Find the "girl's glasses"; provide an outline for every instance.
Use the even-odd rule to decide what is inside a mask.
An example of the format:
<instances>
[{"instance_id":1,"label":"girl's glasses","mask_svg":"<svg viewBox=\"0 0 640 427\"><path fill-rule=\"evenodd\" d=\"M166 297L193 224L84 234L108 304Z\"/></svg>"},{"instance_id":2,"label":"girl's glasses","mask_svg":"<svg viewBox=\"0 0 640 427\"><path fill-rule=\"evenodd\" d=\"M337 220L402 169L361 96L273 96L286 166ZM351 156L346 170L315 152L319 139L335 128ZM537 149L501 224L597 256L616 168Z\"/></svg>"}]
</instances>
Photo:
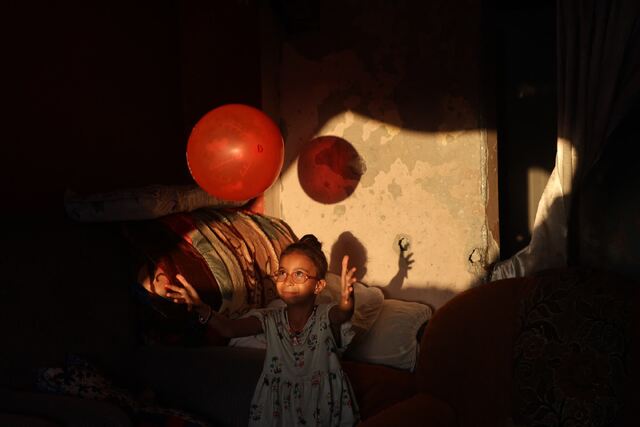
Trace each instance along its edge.
<instances>
[{"instance_id":1,"label":"girl's glasses","mask_svg":"<svg viewBox=\"0 0 640 427\"><path fill-rule=\"evenodd\" d=\"M305 283L309 279L318 279L318 277L313 276L309 275L303 271L299 270L296 270L290 273L283 269L279 269L273 276L277 283L281 283L285 281L289 275L291 276L293 283L297 284L301 284Z\"/></svg>"}]
</instances>

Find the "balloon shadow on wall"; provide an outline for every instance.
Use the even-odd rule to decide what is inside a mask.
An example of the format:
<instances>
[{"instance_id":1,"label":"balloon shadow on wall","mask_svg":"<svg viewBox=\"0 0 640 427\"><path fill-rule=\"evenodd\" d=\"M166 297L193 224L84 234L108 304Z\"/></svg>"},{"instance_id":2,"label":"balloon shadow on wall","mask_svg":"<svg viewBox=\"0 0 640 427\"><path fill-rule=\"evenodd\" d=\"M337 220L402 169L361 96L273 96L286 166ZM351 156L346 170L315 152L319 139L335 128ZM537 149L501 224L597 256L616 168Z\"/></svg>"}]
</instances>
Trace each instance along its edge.
<instances>
[{"instance_id":1,"label":"balloon shadow on wall","mask_svg":"<svg viewBox=\"0 0 640 427\"><path fill-rule=\"evenodd\" d=\"M355 191L366 168L365 164L362 158L352 145L344 139L336 136L321 136L313 139L301 148L298 163L298 177L302 188L309 197L318 202L326 204L332 204L337 203L347 198Z\"/></svg>"},{"instance_id":2,"label":"balloon shadow on wall","mask_svg":"<svg viewBox=\"0 0 640 427\"><path fill-rule=\"evenodd\" d=\"M363 244L350 232L343 232L331 247L331 251L329 265L329 271L337 274L341 274L341 263L344 255L349 255L349 265L356 268L355 276L360 282L367 273L367 251Z\"/></svg>"}]
</instances>

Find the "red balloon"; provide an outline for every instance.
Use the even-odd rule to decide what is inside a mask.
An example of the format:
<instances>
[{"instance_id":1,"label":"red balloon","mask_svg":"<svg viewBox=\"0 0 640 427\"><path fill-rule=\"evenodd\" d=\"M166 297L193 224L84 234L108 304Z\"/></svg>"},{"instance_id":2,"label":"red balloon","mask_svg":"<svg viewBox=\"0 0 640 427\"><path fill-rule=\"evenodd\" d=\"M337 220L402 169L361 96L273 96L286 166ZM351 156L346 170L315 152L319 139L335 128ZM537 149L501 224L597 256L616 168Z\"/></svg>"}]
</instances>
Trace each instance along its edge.
<instances>
[{"instance_id":1,"label":"red balloon","mask_svg":"<svg viewBox=\"0 0 640 427\"><path fill-rule=\"evenodd\" d=\"M284 145L282 136L277 126L268 116L256 108L239 104L229 104L214 109L202 117L195 125L188 140L187 149L187 161L190 172L197 183L208 193L221 199L238 201L251 199L261 194L273 184L281 170L284 158Z\"/></svg>"}]
</instances>

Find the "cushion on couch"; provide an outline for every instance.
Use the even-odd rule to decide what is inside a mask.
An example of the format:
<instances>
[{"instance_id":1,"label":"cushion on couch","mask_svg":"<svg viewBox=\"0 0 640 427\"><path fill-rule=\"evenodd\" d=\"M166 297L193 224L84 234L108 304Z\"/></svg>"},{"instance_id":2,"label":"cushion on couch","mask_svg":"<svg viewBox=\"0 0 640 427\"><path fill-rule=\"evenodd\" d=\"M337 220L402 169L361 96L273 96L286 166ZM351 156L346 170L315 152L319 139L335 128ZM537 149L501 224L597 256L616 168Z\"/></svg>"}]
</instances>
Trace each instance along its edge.
<instances>
[{"instance_id":1,"label":"cushion on couch","mask_svg":"<svg viewBox=\"0 0 640 427\"><path fill-rule=\"evenodd\" d=\"M142 268L141 282L161 269L179 287L175 274L180 273L193 285L203 300L214 309L234 318L242 315L252 308L264 307L277 296L271 273L277 269L279 255L284 247L297 239L285 221L250 212L209 209L201 209L193 212L170 215L155 220L127 223L124 228ZM199 338L194 312L188 312L187 307L177 305L156 295L136 292L142 302L141 313L141 324L146 343L159 343L167 345L198 344L198 340L214 345L220 345L227 342L210 328L203 330L204 334Z\"/></svg>"},{"instance_id":2,"label":"cushion on couch","mask_svg":"<svg viewBox=\"0 0 640 427\"><path fill-rule=\"evenodd\" d=\"M399 369L413 371L416 365L419 349L419 332L431 317L433 308L425 304L392 299L385 299L382 304L381 309L376 319L367 332L352 343L344 354L345 359L361 362L383 365Z\"/></svg>"},{"instance_id":3,"label":"cushion on couch","mask_svg":"<svg viewBox=\"0 0 640 427\"><path fill-rule=\"evenodd\" d=\"M263 307L277 297L271 275L277 269L279 256L283 248L298 239L284 221L266 216L244 211L230 211L215 209L201 209L193 212L171 215L156 220L126 224L126 233L140 253L140 258L155 264L162 262L170 269L169 274L180 272L200 291L211 290L211 300L207 301L216 309L232 318L241 315L251 308ZM190 255L179 260L178 254ZM158 234L165 236L159 242ZM185 262L191 260L190 266Z\"/></svg>"},{"instance_id":4,"label":"cushion on couch","mask_svg":"<svg viewBox=\"0 0 640 427\"><path fill-rule=\"evenodd\" d=\"M218 284L209 267L200 253L179 235L175 233L160 220L151 220L124 225L123 229L132 247L132 256L135 260L134 264L138 267L137 283L131 282L138 306L137 317L137 328L140 340L146 344L181 345L200 345L204 343L215 345L224 345L226 340L210 328L206 330L197 321L195 313L160 296L149 292L140 284L154 277L160 272L164 273L174 285L179 285L175 274L181 274L186 277L198 292L202 300L217 310L221 308L222 298ZM175 221L182 220L183 215L173 215Z\"/></svg>"}]
</instances>

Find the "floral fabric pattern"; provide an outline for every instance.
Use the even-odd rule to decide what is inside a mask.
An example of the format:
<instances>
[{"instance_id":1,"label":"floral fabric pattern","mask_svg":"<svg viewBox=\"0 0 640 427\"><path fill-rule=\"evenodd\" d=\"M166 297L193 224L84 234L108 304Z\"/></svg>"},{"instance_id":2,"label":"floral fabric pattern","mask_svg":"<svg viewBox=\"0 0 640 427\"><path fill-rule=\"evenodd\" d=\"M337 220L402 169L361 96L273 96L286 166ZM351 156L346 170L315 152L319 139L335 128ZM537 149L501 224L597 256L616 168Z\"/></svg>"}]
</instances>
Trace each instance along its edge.
<instances>
[{"instance_id":1,"label":"floral fabric pattern","mask_svg":"<svg viewBox=\"0 0 640 427\"><path fill-rule=\"evenodd\" d=\"M147 426L168 427L174 426L189 427L207 427L212 425L205 420L182 410L160 406L153 402L142 401L131 392L114 384L111 380L107 378L92 365L81 357L74 355L68 355L65 367L45 368L38 370L35 387L38 391L56 394L72 396L88 399L109 402L121 408L129 415L135 426Z\"/></svg>"},{"instance_id":2,"label":"floral fabric pattern","mask_svg":"<svg viewBox=\"0 0 640 427\"><path fill-rule=\"evenodd\" d=\"M622 406L622 398L628 377L632 300L630 296L633 289L622 284L619 278L588 270L567 270L562 272L542 273L535 288L523 302L519 314L519 331L514 348L514 383L513 420L518 425L534 427L538 426L589 427L614 425Z\"/></svg>"},{"instance_id":3,"label":"floral fabric pattern","mask_svg":"<svg viewBox=\"0 0 640 427\"><path fill-rule=\"evenodd\" d=\"M354 426L359 419L358 410L350 383L342 369L338 355L339 350L330 327L328 313L332 305L320 304L316 308L302 331L298 333L291 333L285 308L258 310L250 313L261 320L267 341L267 351L264 368L253 396L249 418L249 426ZM348 323L342 325L340 348L345 348L353 337ZM327 346L319 346L318 342L326 342Z\"/></svg>"}]
</instances>

